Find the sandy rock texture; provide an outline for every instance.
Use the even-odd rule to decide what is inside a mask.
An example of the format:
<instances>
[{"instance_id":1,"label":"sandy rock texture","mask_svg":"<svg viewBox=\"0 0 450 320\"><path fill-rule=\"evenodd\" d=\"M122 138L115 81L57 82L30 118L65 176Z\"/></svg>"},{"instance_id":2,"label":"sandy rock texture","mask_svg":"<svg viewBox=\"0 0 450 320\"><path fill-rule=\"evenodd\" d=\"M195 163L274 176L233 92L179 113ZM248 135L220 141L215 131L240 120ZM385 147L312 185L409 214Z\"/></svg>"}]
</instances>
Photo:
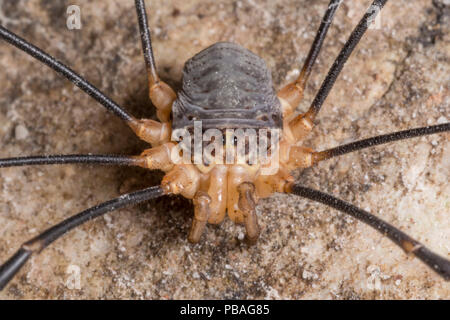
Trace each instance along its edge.
<instances>
[{"instance_id":1,"label":"sandy rock texture","mask_svg":"<svg viewBox=\"0 0 450 320\"><path fill-rule=\"evenodd\" d=\"M327 207L293 196L280 194L260 202L258 210L262 233L257 246L249 247L241 241L244 229L226 220L221 226L209 226L200 244L192 245L186 241L193 210L190 202L179 197L168 197L118 211L86 224L67 235L30 261L8 287L0 293L1 299L204 299L450 299L450 286L418 260L407 256L386 238L359 222ZM447 122L450 118L450 51L449 2L445 0L389 1L381 15L379 28L368 32L350 59L318 117L318 126L304 144L319 150L359 139L403 129ZM296 179L303 184L332 194L370 211L397 226L442 255L450 258L450 134L440 134L386 145L346 155L323 163L312 169L295 172ZM304 60L329 0L148 0L150 23L153 29L155 53L161 76L174 86L179 84L183 63L198 51L217 41L233 41L241 44L263 57L271 68L276 89L295 78ZM150 117L155 114L147 98L146 77L133 0L88 1L0 0L0 22L69 65L136 116ZM139 154L145 147L123 123L70 83L6 43L0 41L0 157L48 154L95 153ZM86 208L124 193L159 183L162 174L138 169L69 165L0 169L0 261L4 261L18 249L21 243L56 223ZM344 1L338 12L299 110L306 109L343 44L372 1L368 0ZM81 7L82 30L67 30L66 9L70 3Z\"/></svg>"}]
</instances>

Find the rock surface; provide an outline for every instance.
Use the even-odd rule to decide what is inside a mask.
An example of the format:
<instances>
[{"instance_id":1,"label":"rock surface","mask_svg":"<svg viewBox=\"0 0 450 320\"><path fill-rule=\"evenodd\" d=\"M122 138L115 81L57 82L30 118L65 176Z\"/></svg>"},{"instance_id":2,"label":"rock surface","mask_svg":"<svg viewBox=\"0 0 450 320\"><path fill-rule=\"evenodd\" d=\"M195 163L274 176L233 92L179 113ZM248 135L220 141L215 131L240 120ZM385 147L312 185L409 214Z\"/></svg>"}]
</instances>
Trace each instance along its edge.
<instances>
[{"instance_id":1,"label":"rock surface","mask_svg":"<svg viewBox=\"0 0 450 320\"><path fill-rule=\"evenodd\" d=\"M221 226L209 226L201 244L191 246L186 240L193 212L190 202L178 197L169 197L109 214L70 233L30 261L8 287L0 295L0 299L174 299L189 298L235 299L446 299L450 298L450 286L416 259L408 257L387 239L368 227L332 209L293 196L276 195L261 202L258 207L262 233L257 246L249 247L241 241L243 228L226 221ZM393 131L450 121L450 34L448 1L439 0L389 1L382 13L378 28L367 33L341 74L318 119L318 125L305 144L319 150L355 140ZM343 156L296 174L298 181L351 202L390 222L444 256L450 257L450 134L441 134L386 145ZM238 42L264 58L271 67L276 88L293 79L305 58L328 1L286 0L153 0L149 9L156 59L162 77L174 85L178 84L184 62L196 52L217 41ZM48 154L91 153L137 154L145 148L125 125L70 83L4 42L0 42L0 157ZM67 30L66 11L70 1L0 1L0 22L69 65L136 116L148 117L154 114L146 95L146 76L132 1L77 1L81 9L82 30ZM158 183L162 175L137 169L84 166L41 166L0 169L0 261L4 261L26 240L70 215L120 194ZM329 33L300 109L305 110L343 44L371 1L344 1Z\"/></svg>"}]
</instances>

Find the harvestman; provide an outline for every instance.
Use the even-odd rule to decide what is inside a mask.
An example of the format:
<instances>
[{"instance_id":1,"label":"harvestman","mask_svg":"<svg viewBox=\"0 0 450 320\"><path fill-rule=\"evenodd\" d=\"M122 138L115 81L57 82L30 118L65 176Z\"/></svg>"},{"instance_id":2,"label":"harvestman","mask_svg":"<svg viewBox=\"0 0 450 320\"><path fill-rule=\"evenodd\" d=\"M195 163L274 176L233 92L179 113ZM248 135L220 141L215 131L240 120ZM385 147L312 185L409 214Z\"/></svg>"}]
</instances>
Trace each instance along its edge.
<instances>
[{"instance_id":1,"label":"harvestman","mask_svg":"<svg viewBox=\"0 0 450 320\"><path fill-rule=\"evenodd\" d=\"M60 223L27 242L6 262L0 268L0 290L4 288L32 255L39 252L67 232L94 218L123 207L170 194L180 194L194 202L193 223L188 237L190 242L198 243L207 223L220 223L227 213L232 221L245 225L248 242L254 243L259 236L260 231L255 209L258 199L268 197L275 192L291 193L324 204L348 214L369 225L388 237L408 254L413 254L445 279L450 279L450 261L434 253L401 231L371 214L331 195L305 187L295 182L289 172L298 168L306 168L324 160L369 147L399 140L450 131L450 123L406 130L362 140L319 152L301 146L301 142L313 128L316 117L343 67L356 46L387 0L375 0L356 27L335 61L307 112L299 115L295 111L302 98L306 84L331 23L341 1L331 0L301 72L297 80L281 89L278 93L274 92L270 72L262 59L237 44L227 43L217 43L197 54L184 65L182 89L176 93L165 83L160 80L156 70L145 8L144 0L135 0L140 32L149 81L149 96L157 111L158 121L134 118L121 107L68 67L0 25L0 37L21 50L45 64L68 79L121 119L143 140L153 146L138 156L84 155L54 155L0 159L0 167L31 165L70 164L76 163L137 166L153 170L158 169L166 172L161 185L126 194L88 209ZM279 148L279 170L273 175L261 175L264 164L253 165L212 163L204 164L175 164L170 156L175 144L171 139L172 130L182 129L191 130L194 120L201 120L206 127L223 130L231 128L279 128L282 132ZM235 145L226 145L231 151Z\"/></svg>"}]
</instances>

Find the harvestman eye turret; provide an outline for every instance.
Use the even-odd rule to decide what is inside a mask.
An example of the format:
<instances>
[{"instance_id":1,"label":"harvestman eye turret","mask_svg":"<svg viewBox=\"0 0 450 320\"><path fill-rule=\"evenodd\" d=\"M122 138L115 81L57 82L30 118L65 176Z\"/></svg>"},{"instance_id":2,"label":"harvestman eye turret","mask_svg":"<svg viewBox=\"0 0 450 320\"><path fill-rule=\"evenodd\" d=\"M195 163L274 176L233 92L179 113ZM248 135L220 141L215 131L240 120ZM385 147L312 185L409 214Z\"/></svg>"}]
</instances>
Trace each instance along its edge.
<instances>
[{"instance_id":1,"label":"harvestman eye turret","mask_svg":"<svg viewBox=\"0 0 450 320\"><path fill-rule=\"evenodd\" d=\"M328 159L373 146L410 138L450 131L450 123L412 129L374 137L319 152L304 147L300 144L312 129L319 112L347 60L375 17L384 6L388 0L375 0L356 27L331 68L308 111L302 115L295 112L302 98L305 87L330 25L341 1L331 0L298 79L276 93L273 88L271 74L263 60L237 43L217 43L195 55L185 64L181 91L176 92L159 78L153 53L144 0L136 0L135 4L149 82L149 97L156 109L158 121L147 119L136 119L95 87L68 67L0 25L0 38L45 64L72 82L125 122L140 138L153 146L138 156L84 155L68 155L40 156L0 159L0 167L31 165L70 164L76 163L137 166L152 170L161 170L165 172L161 185L124 195L86 210L60 223L27 242L7 261L0 268L0 289L3 289L31 256L40 252L51 243L69 231L94 218L122 207L170 194L179 194L194 201L194 216L188 239L194 243L199 241L208 223L215 224L221 223L227 214L232 221L244 225L249 243L255 243L261 234L255 209L259 199L268 197L277 192L285 192L319 202L348 214L369 225L388 237L408 254L413 254L448 281L450 277L450 262L394 227L371 214L331 195L305 187L297 183L290 173L295 169L306 168ZM273 174L262 174L265 164L224 163L220 161L204 163L174 163L172 155L177 142L172 139L172 133L180 130L191 131L195 121L201 121L204 130L213 128L223 132L229 129L278 129L281 133L277 148L279 169ZM224 148L234 150L234 144L227 144Z\"/></svg>"}]
</instances>

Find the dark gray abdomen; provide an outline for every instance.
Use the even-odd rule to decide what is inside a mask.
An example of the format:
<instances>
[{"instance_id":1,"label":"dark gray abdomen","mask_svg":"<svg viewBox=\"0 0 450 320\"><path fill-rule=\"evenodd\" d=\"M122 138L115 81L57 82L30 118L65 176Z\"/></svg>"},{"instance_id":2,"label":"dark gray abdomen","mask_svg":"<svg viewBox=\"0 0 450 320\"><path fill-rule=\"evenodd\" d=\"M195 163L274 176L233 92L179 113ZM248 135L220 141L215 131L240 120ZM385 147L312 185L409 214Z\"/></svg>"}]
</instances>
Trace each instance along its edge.
<instances>
[{"instance_id":1,"label":"dark gray abdomen","mask_svg":"<svg viewBox=\"0 0 450 320\"><path fill-rule=\"evenodd\" d=\"M253 53L239 45L232 43L217 43L202 51L186 62L183 72L182 90L178 93L178 97L173 106L173 129L189 128L193 126L195 120L201 120L204 129L211 128L223 129L228 128L281 128L282 122L280 104L273 88L271 74L263 60Z\"/></svg>"}]
</instances>

